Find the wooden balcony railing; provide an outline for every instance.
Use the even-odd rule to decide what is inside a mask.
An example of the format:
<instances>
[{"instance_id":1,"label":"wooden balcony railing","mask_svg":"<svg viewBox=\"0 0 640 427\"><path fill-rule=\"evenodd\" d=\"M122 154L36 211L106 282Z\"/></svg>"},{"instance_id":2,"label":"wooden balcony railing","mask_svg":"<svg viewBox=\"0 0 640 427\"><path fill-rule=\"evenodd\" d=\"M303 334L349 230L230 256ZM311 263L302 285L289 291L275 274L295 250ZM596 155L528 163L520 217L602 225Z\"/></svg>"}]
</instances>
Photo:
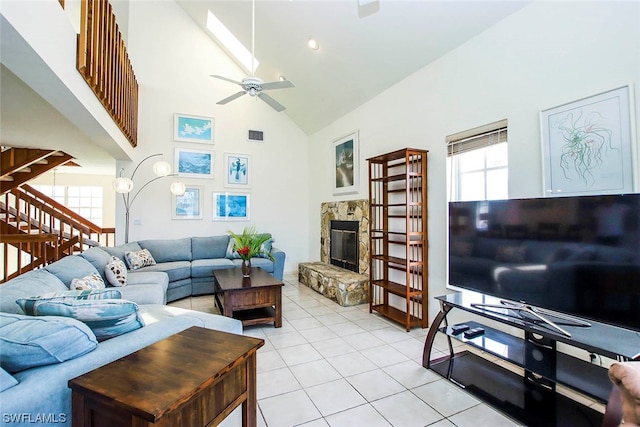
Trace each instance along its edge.
<instances>
[{"instance_id":1,"label":"wooden balcony railing","mask_svg":"<svg viewBox=\"0 0 640 427\"><path fill-rule=\"evenodd\" d=\"M81 0L81 12L80 33L78 37L77 60L77 69L127 138L132 146L137 146L138 106L138 84L121 34L110 4L107 0Z\"/></svg>"}]
</instances>

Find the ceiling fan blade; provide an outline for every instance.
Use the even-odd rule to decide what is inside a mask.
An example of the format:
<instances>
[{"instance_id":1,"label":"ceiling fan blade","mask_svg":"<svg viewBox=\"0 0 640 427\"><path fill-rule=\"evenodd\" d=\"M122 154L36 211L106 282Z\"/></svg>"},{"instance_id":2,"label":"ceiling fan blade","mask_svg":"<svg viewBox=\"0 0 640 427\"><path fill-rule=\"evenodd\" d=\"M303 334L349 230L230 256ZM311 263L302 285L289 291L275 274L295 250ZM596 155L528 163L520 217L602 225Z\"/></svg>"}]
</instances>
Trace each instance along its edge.
<instances>
[{"instance_id":1,"label":"ceiling fan blade","mask_svg":"<svg viewBox=\"0 0 640 427\"><path fill-rule=\"evenodd\" d=\"M216 103L219 105L223 105L241 96L246 94L246 92L244 91L240 91Z\"/></svg>"},{"instance_id":2,"label":"ceiling fan blade","mask_svg":"<svg viewBox=\"0 0 640 427\"><path fill-rule=\"evenodd\" d=\"M257 95L257 96L277 111L280 112L286 109L286 108L274 99L268 95L263 92Z\"/></svg>"},{"instance_id":3,"label":"ceiling fan blade","mask_svg":"<svg viewBox=\"0 0 640 427\"><path fill-rule=\"evenodd\" d=\"M238 85L242 85L242 83L225 77L217 75L209 75L212 77L227 81Z\"/></svg>"},{"instance_id":4,"label":"ceiling fan blade","mask_svg":"<svg viewBox=\"0 0 640 427\"><path fill-rule=\"evenodd\" d=\"M287 80L283 80L285 81L276 81L272 82L262 83L262 86L263 90L281 89L295 87L293 83Z\"/></svg>"}]
</instances>

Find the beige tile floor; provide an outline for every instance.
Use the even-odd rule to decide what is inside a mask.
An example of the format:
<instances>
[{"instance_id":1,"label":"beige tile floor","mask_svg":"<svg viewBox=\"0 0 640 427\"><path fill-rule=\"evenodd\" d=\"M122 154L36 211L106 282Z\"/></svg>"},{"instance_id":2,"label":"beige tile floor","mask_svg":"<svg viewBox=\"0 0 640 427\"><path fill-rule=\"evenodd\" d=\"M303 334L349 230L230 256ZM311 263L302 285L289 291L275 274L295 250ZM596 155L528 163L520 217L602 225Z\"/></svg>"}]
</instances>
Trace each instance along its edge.
<instances>
[{"instance_id":1,"label":"beige tile floor","mask_svg":"<svg viewBox=\"0 0 640 427\"><path fill-rule=\"evenodd\" d=\"M283 326L277 329L270 325L246 327L245 334L264 339L266 344L258 351L258 425L270 427L304 426L309 427L375 426L418 427L428 426L439 427L495 427L520 425L472 396L457 386L421 366L422 355L427 329L415 329L408 333L398 325L368 311L368 306L343 307L298 283L296 275L286 275L283 290ZM217 313L212 296L186 298L170 304L201 311ZM222 423L223 427L241 426L241 413L237 409ZM440 357L446 349L446 340L441 334L435 346L440 353L432 357Z\"/></svg>"}]
</instances>

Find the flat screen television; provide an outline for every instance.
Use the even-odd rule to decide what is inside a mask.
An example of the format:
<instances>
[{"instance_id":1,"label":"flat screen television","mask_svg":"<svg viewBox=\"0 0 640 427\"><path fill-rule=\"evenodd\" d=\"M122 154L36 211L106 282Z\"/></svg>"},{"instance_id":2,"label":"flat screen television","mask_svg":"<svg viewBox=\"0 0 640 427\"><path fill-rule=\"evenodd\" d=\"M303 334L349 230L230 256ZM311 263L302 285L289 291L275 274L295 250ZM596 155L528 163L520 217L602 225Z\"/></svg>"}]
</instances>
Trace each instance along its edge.
<instances>
[{"instance_id":1,"label":"flat screen television","mask_svg":"<svg viewBox=\"0 0 640 427\"><path fill-rule=\"evenodd\" d=\"M519 302L536 307L640 331L640 194L449 202L449 284L455 288L466 289L494 296L510 302Z\"/></svg>"}]
</instances>

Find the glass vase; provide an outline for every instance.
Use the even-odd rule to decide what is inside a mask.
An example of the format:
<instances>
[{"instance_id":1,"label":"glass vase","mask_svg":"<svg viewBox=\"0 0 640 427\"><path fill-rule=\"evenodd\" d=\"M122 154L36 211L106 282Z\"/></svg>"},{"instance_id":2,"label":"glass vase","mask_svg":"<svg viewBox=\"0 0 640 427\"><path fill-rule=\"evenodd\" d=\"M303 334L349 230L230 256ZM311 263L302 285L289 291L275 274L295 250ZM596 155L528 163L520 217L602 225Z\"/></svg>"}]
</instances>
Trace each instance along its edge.
<instances>
[{"instance_id":1,"label":"glass vase","mask_svg":"<svg viewBox=\"0 0 640 427\"><path fill-rule=\"evenodd\" d=\"M243 277L250 277L251 271L251 260L249 259L243 259L242 262L241 268Z\"/></svg>"}]
</instances>

